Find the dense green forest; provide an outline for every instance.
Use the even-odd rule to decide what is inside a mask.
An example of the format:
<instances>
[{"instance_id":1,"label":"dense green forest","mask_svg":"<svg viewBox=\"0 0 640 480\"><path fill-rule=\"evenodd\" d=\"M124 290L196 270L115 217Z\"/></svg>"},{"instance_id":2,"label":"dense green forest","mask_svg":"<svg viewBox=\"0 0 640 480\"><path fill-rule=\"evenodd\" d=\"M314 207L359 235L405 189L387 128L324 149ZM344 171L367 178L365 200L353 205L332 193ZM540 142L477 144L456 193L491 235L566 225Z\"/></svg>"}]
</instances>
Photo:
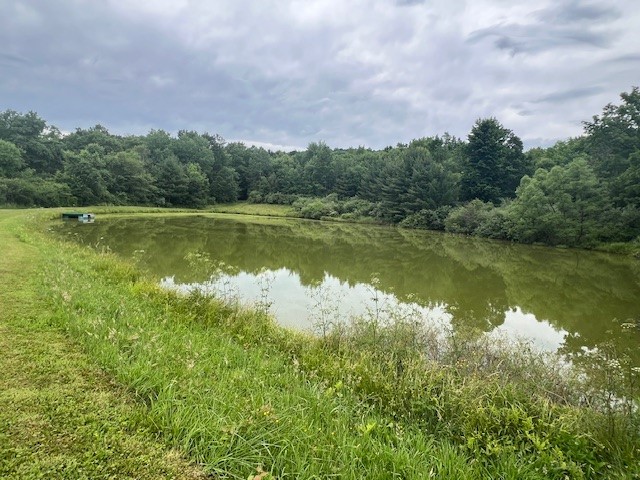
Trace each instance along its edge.
<instances>
[{"instance_id":1,"label":"dense green forest","mask_svg":"<svg viewBox=\"0 0 640 480\"><path fill-rule=\"evenodd\" d=\"M423 138L377 151L365 148L333 149L321 142L311 143L305 151L275 152L238 143L226 143L220 136L181 130L175 137L162 130L152 130L145 136L118 136L99 125L65 135L33 112L24 114L9 110L0 113L0 204L20 206L119 205L148 205L201 208L209 204L246 200L250 202L291 204L301 217L365 220L532 243L589 247L605 242L629 242L640 238L640 89L636 86L628 93L621 93L621 103L606 105L601 114L584 123L584 134L546 148L535 148L525 152L520 138L493 118L478 119L465 140L448 135Z\"/></svg>"}]
</instances>

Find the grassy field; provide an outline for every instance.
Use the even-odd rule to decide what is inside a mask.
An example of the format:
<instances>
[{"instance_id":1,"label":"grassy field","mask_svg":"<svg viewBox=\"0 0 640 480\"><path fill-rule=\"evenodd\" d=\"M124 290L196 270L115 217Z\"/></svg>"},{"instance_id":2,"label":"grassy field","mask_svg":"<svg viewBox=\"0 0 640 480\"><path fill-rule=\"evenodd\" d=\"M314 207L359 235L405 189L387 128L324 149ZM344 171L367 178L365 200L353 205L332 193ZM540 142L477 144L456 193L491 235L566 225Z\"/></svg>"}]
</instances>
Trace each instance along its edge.
<instances>
[{"instance_id":1,"label":"grassy field","mask_svg":"<svg viewBox=\"0 0 640 480\"><path fill-rule=\"evenodd\" d=\"M259 204L255 204L244 202L237 202L239 203L225 204L221 204L215 205L209 208L210 211L221 213L239 214L248 215L256 215L282 217L295 217L297 216L294 209L289 205Z\"/></svg>"},{"instance_id":2,"label":"grassy field","mask_svg":"<svg viewBox=\"0 0 640 480\"><path fill-rule=\"evenodd\" d=\"M202 475L237 479L300 478L469 478L537 479L548 478L640 478L637 411L615 412L611 403L601 406L602 395L553 362L522 349L483 343L474 335L443 339L402 319L383 326L371 318L314 339L278 328L268 315L199 296L184 297L164 291L140 276L133 266L109 254L58 241L45 232L52 211L20 211L0 210L0 242L3 246L0 325L3 351L0 378L0 478L197 478ZM587 398L592 407L581 406Z\"/></svg>"}]
</instances>

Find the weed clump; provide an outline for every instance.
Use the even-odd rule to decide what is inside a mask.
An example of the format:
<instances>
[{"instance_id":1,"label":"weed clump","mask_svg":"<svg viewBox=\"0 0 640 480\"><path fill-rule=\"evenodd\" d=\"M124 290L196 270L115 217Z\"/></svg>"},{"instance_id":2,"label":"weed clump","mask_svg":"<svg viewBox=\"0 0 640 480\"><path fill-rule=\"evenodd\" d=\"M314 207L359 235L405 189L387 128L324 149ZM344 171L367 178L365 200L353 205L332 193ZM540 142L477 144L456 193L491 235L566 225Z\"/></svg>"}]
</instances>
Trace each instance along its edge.
<instances>
[{"instance_id":1,"label":"weed clump","mask_svg":"<svg viewBox=\"0 0 640 480\"><path fill-rule=\"evenodd\" d=\"M403 424L418 425L421 429L452 439L468 456L489 462L504 455L525 456L546 475L576 478L602 475L615 465L638 472L637 458L640 454L639 369L631 366L628 357L610 351L612 344L603 344L596 354L592 353L589 364L570 365L557 355L537 351L528 343L483 335L479 332L425 324L420 318L395 311L382 318L377 312L340 326L316 341L322 353L305 351L302 356L305 367L331 383L338 383Z\"/></svg>"}]
</instances>

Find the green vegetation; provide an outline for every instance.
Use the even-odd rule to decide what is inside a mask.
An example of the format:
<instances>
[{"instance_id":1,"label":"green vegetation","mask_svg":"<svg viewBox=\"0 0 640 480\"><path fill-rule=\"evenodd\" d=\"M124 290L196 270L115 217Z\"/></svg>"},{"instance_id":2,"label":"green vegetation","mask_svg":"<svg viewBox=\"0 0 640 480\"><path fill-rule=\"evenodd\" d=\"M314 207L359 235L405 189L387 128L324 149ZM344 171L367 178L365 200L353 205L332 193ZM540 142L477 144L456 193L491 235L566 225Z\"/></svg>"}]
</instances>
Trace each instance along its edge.
<instances>
[{"instance_id":1,"label":"green vegetation","mask_svg":"<svg viewBox=\"0 0 640 480\"><path fill-rule=\"evenodd\" d=\"M639 418L632 402L638 399L638 371L595 361L589 381L553 360L516 346L512 348L481 340L473 333L440 334L419 326L402 312L391 312L393 321L383 321L377 311L351 326L331 324L315 339L278 328L266 314L196 295L186 297L163 291L140 276L134 267L109 253L60 242L45 234L42 220L51 214L4 211L4 244L26 252L16 260L15 273L26 263L34 268L21 274L32 292L39 291L29 307L37 321L23 322L35 330L24 342L37 344L44 332L62 331L139 403L131 411L114 415L124 427L135 418L141 435L152 427L166 445L182 451L209 472L224 478L414 478L631 478L640 475ZM8 475L19 477L8 456L2 448L2 464ZM78 448L88 455L100 446L83 440ZM13 441L28 451L28 440L0 437L4 441ZM28 370L26 381L34 381L35 372ZM13 313L7 322L21 322ZM74 353L62 351L64 359Z\"/></svg>"},{"instance_id":2,"label":"green vegetation","mask_svg":"<svg viewBox=\"0 0 640 480\"><path fill-rule=\"evenodd\" d=\"M293 274L292 282L300 281L300 288L288 288L286 304L305 304L305 298L330 276L345 286L370 285L372 271L379 280L376 290L410 303L415 302L427 308L440 307L437 317L444 316L457 328L473 328L483 331L506 328L518 310L548 324L557 332L554 336L557 340L566 332L563 353L573 359L586 347L593 349L612 333L616 345L635 359L636 365L640 366L640 334L621 330L616 325L637 318L640 307L640 264L633 259L584 251L542 248L463 236L340 222L299 221L277 217L203 213L168 217L155 214L135 217L119 214L108 220L99 210L99 219L89 227L67 222L54 230L79 243L106 248L124 258L133 259L156 279L174 275L177 283L200 283L208 280L208 274L184 261L193 252L206 254L213 264L230 266L254 279L256 286L264 268L272 272L287 270ZM287 314L280 308L277 315L288 324L308 325L292 308ZM364 293L360 300L346 301L357 309L373 295ZM278 296L276 284L272 296Z\"/></svg>"},{"instance_id":3,"label":"green vegetation","mask_svg":"<svg viewBox=\"0 0 640 480\"><path fill-rule=\"evenodd\" d=\"M243 201L291 206L297 215L306 218L374 222L454 232L520 242L592 248L604 244L625 244L640 238L640 89L636 87L621 95L621 104L605 106L602 114L585 123L585 135L545 148L534 148L525 153L520 138L493 118L479 119L471 129L466 141L447 135L423 138L378 151L362 148L332 149L322 142L310 144L305 151L275 152L224 141L220 136L181 130L175 137L156 129L143 136L115 136L99 125L63 136L34 113L20 114L11 110L0 113L0 205L30 206L95 205L137 205L200 208ZM250 209L234 206L224 211Z\"/></svg>"},{"instance_id":4,"label":"green vegetation","mask_svg":"<svg viewBox=\"0 0 640 480\"><path fill-rule=\"evenodd\" d=\"M296 216L294 210L288 205L266 204L257 204L242 202L235 202L237 203L225 204L219 204L210 208L211 211L222 213L250 215L260 215L278 217L291 217Z\"/></svg>"},{"instance_id":5,"label":"green vegetation","mask_svg":"<svg viewBox=\"0 0 640 480\"><path fill-rule=\"evenodd\" d=\"M169 449L158 439L155 428L145 417L145 408L134 401L134 397L105 374L74 340L63 335L46 307L48 292L42 289L39 271L46 256L56 254L36 241L25 227L25 212L0 211L0 243L3 247L3 254L0 258L0 427L0 479L66 478L194 479L205 478L201 470L189 464L179 451Z\"/></svg>"}]
</instances>

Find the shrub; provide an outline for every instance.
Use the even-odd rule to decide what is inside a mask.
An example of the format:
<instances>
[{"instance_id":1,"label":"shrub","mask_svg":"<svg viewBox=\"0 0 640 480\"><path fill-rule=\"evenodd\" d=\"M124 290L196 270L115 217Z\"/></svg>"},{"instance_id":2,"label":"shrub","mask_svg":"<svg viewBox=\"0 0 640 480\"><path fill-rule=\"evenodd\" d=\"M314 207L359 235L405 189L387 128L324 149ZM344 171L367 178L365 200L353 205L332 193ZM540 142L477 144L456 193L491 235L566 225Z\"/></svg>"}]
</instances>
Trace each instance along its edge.
<instances>
[{"instance_id":1,"label":"shrub","mask_svg":"<svg viewBox=\"0 0 640 480\"><path fill-rule=\"evenodd\" d=\"M326 199L314 198L300 198L292 204L293 208L298 212L301 217L305 218L318 220L324 217L337 217L338 213L336 209L336 203L332 201L327 201Z\"/></svg>"},{"instance_id":2,"label":"shrub","mask_svg":"<svg viewBox=\"0 0 640 480\"><path fill-rule=\"evenodd\" d=\"M489 238L502 239L507 239L507 224L508 220L507 215L504 209L499 207L497 207L490 210L484 216L479 226L474 230L473 234L476 235Z\"/></svg>"},{"instance_id":3,"label":"shrub","mask_svg":"<svg viewBox=\"0 0 640 480\"><path fill-rule=\"evenodd\" d=\"M282 192L275 192L264 194L258 190L254 190L249 193L247 200L248 203L262 203L271 204L286 205L290 205L300 198L299 195L280 193Z\"/></svg>"},{"instance_id":4,"label":"shrub","mask_svg":"<svg viewBox=\"0 0 640 480\"><path fill-rule=\"evenodd\" d=\"M68 185L34 177L35 178L24 178L0 179L0 204L12 204L20 206L56 207L75 203L75 200L70 191Z\"/></svg>"},{"instance_id":5,"label":"shrub","mask_svg":"<svg viewBox=\"0 0 640 480\"><path fill-rule=\"evenodd\" d=\"M424 209L410 215L400 222L400 226L411 228L416 228L423 229L445 231L445 220L452 210L453 206L442 206L435 209Z\"/></svg>"},{"instance_id":6,"label":"shrub","mask_svg":"<svg viewBox=\"0 0 640 480\"><path fill-rule=\"evenodd\" d=\"M264 198L264 197L261 192L254 190L248 194L247 202L249 203L253 203L257 204L260 203L265 203Z\"/></svg>"},{"instance_id":7,"label":"shrub","mask_svg":"<svg viewBox=\"0 0 640 480\"><path fill-rule=\"evenodd\" d=\"M326 217L335 218L339 217L344 219L355 220L360 220L373 217L377 204L355 197L344 200L339 200L337 194L331 194L322 198L312 198L306 197L298 198L292 205L302 218L319 219Z\"/></svg>"},{"instance_id":8,"label":"shrub","mask_svg":"<svg viewBox=\"0 0 640 480\"><path fill-rule=\"evenodd\" d=\"M353 197L338 203L337 207L339 212L343 218L353 218L372 217L376 207L375 203L357 197Z\"/></svg>"},{"instance_id":9,"label":"shrub","mask_svg":"<svg viewBox=\"0 0 640 480\"><path fill-rule=\"evenodd\" d=\"M274 193L269 193L264 196L264 202L269 204L290 205L294 203L299 197L298 195L281 193L282 192L276 192Z\"/></svg>"},{"instance_id":10,"label":"shrub","mask_svg":"<svg viewBox=\"0 0 640 480\"><path fill-rule=\"evenodd\" d=\"M488 221L490 212L494 208L493 204L484 202L478 199L475 199L465 205L453 209L445 220L445 229L447 232L468 234L472 234L484 223Z\"/></svg>"}]
</instances>

